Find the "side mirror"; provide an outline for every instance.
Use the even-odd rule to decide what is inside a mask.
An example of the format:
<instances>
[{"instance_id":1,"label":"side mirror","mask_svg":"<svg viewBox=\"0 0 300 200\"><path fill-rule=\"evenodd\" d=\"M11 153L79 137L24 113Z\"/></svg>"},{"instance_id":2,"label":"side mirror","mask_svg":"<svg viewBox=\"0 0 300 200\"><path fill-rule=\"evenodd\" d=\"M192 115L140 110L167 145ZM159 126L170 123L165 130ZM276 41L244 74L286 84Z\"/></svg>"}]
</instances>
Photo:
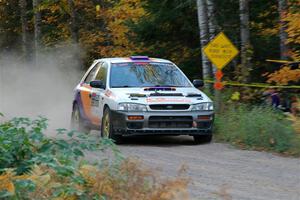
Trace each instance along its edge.
<instances>
[{"instance_id":1,"label":"side mirror","mask_svg":"<svg viewBox=\"0 0 300 200\"><path fill-rule=\"evenodd\" d=\"M199 87L203 87L204 85L204 84L203 80L195 79L197 80L193 80L193 83L194 87L199 88Z\"/></svg>"},{"instance_id":2,"label":"side mirror","mask_svg":"<svg viewBox=\"0 0 300 200\"><path fill-rule=\"evenodd\" d=\"M101 80L94 80L96 81L91 81L90 84L91 87L96 88L105 89L105 86Z\"/></svg>"}]
</instances>

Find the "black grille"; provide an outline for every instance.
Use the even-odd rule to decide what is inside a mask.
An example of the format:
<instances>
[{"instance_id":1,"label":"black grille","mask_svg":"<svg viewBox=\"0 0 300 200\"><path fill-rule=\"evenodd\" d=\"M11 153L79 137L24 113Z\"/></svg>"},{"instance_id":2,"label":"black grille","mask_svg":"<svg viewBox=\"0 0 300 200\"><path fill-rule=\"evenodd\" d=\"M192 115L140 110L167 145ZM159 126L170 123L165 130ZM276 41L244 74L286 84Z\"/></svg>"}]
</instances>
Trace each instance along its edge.
<instances>
[{"instance_id":1,"label":"black grille","mask_svg":"<svg viewBox=\"0 0 300 200\"><path fill-rule=\"evenodd\" d=\"M198 122L197 124L197 128L202 129L207 129L211 127L211 122Z\"/></svg>"},{"instance_id":2,"label":"black grille","mask_svg":"<svg viewBox=\"0 0 300 200\"><path fill-rule=\"evenodd\" d=\"M131 129L142 129L143 127L143 122L128 122L127 125L128 128Z\"/></svg>"},{"instance_id":3,"label":"black grille","mask_svg":"<svg viewBox=\"0 0 300 200\"><path fill-rule=\"evenodd\" d=\"M202 95L200 94L193 93L189 93L189 95L188 93L186 97L201 97L202 99Z\"/></svg>"},{"instance_id":4,"label":"black grille","mask_svg":"<svg viewBox=\"0 0 300 200\"><path fill-rule=\"evenodd\" d=\"M185 110L189 109L190 105L188 104L158 104L154 105L150 105L150 108L153 110Z\"/></svg>"},{"instance_id":5,"label":"black grille","mask_svg":"<svg viewBox=\"0 0 300 200\"><path fill-rule=\"evenodd\" d=\"M193 118L189 116L151 116L149 119L149 128L191 128L193 124Z\"/></svg>"}]
</instances>

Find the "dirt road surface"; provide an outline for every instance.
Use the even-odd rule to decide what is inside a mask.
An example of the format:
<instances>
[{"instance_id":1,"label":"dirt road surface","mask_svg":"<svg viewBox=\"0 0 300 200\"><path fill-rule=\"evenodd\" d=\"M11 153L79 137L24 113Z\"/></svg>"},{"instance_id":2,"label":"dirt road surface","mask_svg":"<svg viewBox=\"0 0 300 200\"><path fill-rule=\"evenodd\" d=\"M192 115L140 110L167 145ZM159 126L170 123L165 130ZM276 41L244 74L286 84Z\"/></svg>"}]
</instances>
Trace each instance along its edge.
<instances>
[{"instance_id":1,"label":"dirt road surface","mask_svg":"<svg viewBox=\"0 0 300 200\"><path fill-rule=\"evenodd\" d=\"M126 140L125 144L119 146L121 150L126 156L138 158L148 167L161 169L161 175L165 177L171 177L175 176L182 165L188 166L187 175L193 180L189 187L190 195L191 199L211 199L264 200L300 200L300 159L283 157L264 152L238 150L225 144L216 143L200 145L194 145L192 137L182 136L179 137L137 138Z\"/></svg>"}]
</instances>

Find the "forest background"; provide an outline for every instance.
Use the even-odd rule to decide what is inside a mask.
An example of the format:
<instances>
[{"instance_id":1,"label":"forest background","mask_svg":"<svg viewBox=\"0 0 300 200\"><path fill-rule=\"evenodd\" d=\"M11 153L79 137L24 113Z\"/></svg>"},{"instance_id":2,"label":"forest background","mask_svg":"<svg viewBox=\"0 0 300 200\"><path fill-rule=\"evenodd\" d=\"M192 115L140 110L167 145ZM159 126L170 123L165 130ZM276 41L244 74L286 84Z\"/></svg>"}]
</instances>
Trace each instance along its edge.
<instances>
[{"instance_id":1,"label":"forest background","mask_svg":"<svg viewBox=\"0 0 300 200\"><path fill-rule=\"evenodd\" d=\"M225 80L244 82L259 82L263 83L267 81L282 85L298 84L300 78L299 65L295 65L283 67L279 64L265 61L266 59L300 61L300 0L211 0L166 0L160 1L154 0L20 0L0 0L0 53L17 52L18 59L37 61L39 54L70 44L78 50L74 58L81 63L82 69L86 69L95 58L112 57L120 57L134 55L144 55L169 59L178 64L185 73L191 78L213 79L214 68L200 50L217 34L223 31L240 50L240 55L225 68Z\"/></svg>"}]
</instances>

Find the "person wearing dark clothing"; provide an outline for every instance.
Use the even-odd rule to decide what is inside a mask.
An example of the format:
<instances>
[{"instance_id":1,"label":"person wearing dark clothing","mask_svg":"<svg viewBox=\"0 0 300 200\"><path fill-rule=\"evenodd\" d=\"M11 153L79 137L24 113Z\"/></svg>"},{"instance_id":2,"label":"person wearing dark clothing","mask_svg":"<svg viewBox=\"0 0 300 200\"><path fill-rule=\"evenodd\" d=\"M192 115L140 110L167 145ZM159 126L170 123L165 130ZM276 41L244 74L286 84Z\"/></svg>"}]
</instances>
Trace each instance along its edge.
<instances>
[{"instance_id":1,"label":"person wearing dark clothing","mask_svg":"<svg viewBox=\"0 0 300 200\"><path fill-rule=\"evenodd\" d=\"M266 99L266 103L274 108L278 108L280 104L280 99L278 91L277 93L274 89L270 89L266 91L263 94L263 95Z\"/></svg>"},{"instance_id":2,"label":"person wearing dark clothing","mask_svg":"<svg viewBox=\"0 0 300 200\"><path fill-rule=\"evenodd\" d=\"M273 108L277 108L280 104L280 98L278 93L274 91L273 92L272 94L271 92L271 96L272 102L271 100L272 103L271 104Z\"/></svg>"}]
</instances>

